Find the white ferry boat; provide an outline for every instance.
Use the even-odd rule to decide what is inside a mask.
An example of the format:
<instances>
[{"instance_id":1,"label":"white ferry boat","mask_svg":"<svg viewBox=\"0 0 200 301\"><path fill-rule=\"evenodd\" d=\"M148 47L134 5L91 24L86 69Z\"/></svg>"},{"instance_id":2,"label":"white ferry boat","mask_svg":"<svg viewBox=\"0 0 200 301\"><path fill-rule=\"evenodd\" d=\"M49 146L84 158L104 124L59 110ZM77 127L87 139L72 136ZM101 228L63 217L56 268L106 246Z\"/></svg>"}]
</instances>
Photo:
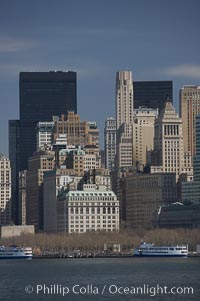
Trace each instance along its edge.
<instances>
[{"instance_id":1,"label":"white ferry boat","mask_svg":"<svg viewBox=\"0 0 200 301\"><path fill-rule=\"evenodd\" d=\"M32 253L32 248L28 247L7 247L1 246L0 249L0 259L32 259L33 254Z\"/></svg>"},{"instance_id":2,"label":"white ferry boat","mask_svg":"<svg viewBox=\"0 0 200 301\"><path fill-rule=\"evenodd\" d=\"M155 256L164 257L187 257L188 255L188 246L186 245L168 246L157 246L153 244L142 243L139 248L134 249L134 256L152 256L157 257Z\"/></svg>"}]
</instances>

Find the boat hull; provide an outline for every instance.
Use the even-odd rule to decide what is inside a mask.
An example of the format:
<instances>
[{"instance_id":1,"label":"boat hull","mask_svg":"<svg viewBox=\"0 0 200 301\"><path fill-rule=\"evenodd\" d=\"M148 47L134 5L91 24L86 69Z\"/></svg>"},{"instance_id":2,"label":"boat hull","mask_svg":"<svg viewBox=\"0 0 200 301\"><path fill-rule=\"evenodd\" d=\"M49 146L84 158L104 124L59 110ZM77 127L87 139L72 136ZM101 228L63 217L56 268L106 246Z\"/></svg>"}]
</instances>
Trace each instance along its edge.
<instances>
[{"instance_id":1,"label":"boat hull","mask_svg":"<svg viewBox=\"0 0 200 301\"><path fill-rule=\"evenodd\" d=\"M9 259L30 259L28 260L32 259L32 256L4 256L6 257L1 256L0 259L0 260Z\"/></svg>"},{"instance_id":2,"label":"boat hull","mask_svg":"<svg viewBox=\"0 0 200 301\"><path fill-rule=\"evenodd\" d=\"M149 255L143 254L139 254L141 255L134 255L134 257L177 257L186 258L189 256L182 254L184 255L155 255L157 254L153 255L154 254Z\"/></svg>"}]
</instances>

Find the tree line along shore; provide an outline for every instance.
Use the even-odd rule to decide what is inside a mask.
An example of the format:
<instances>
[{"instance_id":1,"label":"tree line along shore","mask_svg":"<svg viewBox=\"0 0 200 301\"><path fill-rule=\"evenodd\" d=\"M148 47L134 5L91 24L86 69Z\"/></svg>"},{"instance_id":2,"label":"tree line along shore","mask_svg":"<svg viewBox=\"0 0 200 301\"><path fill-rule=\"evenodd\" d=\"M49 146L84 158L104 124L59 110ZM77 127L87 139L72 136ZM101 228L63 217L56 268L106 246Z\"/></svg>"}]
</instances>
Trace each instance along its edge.
<instances>
[{"instance_id":1,"label":"tree line along shore","mask_svg":"<svg viewBox=\"0 0 200 301\"><path fill-rule=\"evenodd\" d=\"M111 250L113 246L120 246L119 253L124 254L128 254L143 241L147 243L153 243L157 245L177 245L188 244L190 252L195 252L197 244L200 244L200 229L157 229L149 231L139 230L135 231L127 230L123 230L119 232L89 232L82 234L49 234L41 233L25 235L25 234L17 237L3 238L0 239L0 246L9 246L13 245L20 246L28 246L33 248L33 252L35 255L54 254L69 254L75 250L79 250L82 254L86 254L89 252L97 254L101 254L105 253L105 248Z\"/></svg>"}]
</instances>

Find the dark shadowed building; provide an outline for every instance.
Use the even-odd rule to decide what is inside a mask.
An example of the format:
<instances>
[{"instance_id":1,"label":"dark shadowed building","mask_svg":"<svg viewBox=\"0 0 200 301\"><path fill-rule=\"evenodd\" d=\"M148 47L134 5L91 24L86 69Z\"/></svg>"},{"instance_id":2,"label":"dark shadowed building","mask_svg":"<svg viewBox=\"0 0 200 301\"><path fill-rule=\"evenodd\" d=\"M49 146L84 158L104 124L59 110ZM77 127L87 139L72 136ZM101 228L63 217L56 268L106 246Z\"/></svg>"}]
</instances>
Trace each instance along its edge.
<instances>
[{"instance_id":1,"label":"dark shadowed building","mask_svg":"<svg viewBox=\"0 0 200 301\"><path fill-rule=\"evenodd\" d=\"M140 107L141 106L142 106L149 108L156 109L158 108L160 112L163 108L167 98L171 100L173 104L173 82L171 81L134 81L133 83L134 97L134 107L135 109Z\"/></svg>"}]
</instances>

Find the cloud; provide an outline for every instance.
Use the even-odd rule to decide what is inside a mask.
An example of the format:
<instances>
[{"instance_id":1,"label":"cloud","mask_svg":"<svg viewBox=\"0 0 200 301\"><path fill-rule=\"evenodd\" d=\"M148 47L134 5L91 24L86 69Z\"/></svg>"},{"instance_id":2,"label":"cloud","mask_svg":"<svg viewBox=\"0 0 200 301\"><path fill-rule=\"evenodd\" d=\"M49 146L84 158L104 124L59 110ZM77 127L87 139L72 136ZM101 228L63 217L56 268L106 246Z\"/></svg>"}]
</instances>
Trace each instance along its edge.
<instances>
[{"instance_id":1,"label":"cloud","mask_svg":"<svg viewBox=\"0 0 200 301\"><path fill-rule=\"evenodd\" d=\"M15 52L17 52L25 50L30 49L36 46L38 44L34 41L28 40L22 40L14 38L2 36L0 36L0 53Z\"/></svg>"},{"instance_id":2,"label":"cloud","mask_svg":"<svg viewBox=\"0 0 200 301\"><path fill-rule=\"evenodd\" d=\"M10 77L14 77L18 76L20 72L30 72L54 70L51 67L50 70L48 65L36 64L29 65L27 64L4 63L0 63L0 77L4 77L3 78L7 76Z\"/></svg>"},{"instance_id":3,"label":"cloud","mask_svg":"<svg viewBox=\"0 0 200 301\"><path fill-rule=\"evenodd\" d=\"M100 77L105 74L108 70L108 66L104 65L97 61L93 60L85 59L83 60L74 58L72 58L68 61L66 61L62 63L56 64L53 61L52 63L48 62L39 62L30 64L26 63L0 62L0 77L16 77L18 76L20 72L35 72L39 71L60 70L64 71L71 70L75 71L78 73L78 77L82 79L95 78Z\"/></svg>"},{"instance_id":4,"label":"cloud","mask_svg":"<svg viewBox=\"0 0 200 301\"><path fill-rule=\"evenodd\" d=\"M169 76L181 77L188 78L196 79L200 79L200 66L196 65L186 64L182 64L184 65L173 66L175 67L170 67L165 70L165 74Z\"/></svg>"}]
</instances>

